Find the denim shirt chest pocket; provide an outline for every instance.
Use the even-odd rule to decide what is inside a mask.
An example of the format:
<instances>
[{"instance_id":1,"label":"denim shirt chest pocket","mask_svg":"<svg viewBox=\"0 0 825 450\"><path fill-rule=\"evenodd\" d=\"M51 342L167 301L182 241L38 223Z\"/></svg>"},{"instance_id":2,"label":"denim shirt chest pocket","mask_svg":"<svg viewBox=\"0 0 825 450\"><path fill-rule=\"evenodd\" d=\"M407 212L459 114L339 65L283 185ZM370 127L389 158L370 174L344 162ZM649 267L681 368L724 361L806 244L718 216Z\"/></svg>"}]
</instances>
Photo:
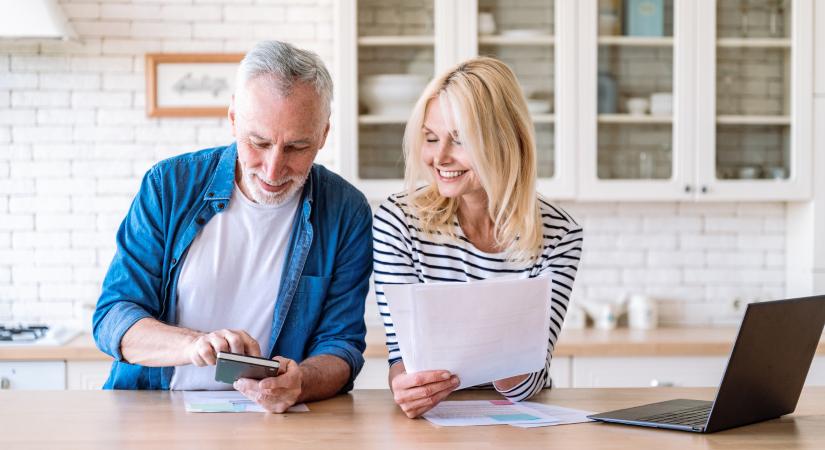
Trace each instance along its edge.
<instances>
[{"instance_id":1,"label":"denim shirt chest pocket","mask_svg":"<svg viewBox=\"0 0 825 450\"><path fill-rule=\"evenodd\" d=\"M310 334L314 331L318 321L323 314L324 304L331 279L331 277L311 276L300 276L290 309L290 311L301 312L292 316L292 325L298 327L305 333Z\"/></svg>"}]
</instances>

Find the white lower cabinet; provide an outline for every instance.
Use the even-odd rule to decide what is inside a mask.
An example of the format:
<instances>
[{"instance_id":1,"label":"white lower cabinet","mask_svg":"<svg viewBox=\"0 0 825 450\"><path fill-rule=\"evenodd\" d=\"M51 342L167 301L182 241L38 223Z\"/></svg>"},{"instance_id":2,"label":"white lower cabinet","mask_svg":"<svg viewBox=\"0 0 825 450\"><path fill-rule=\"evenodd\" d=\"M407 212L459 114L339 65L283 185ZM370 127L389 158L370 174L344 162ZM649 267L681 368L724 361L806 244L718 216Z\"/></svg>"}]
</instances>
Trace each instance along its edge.
<instances>
[{"instance_id":1,"label":"white lower cabinet","mask_svg":"<svg viewBox=\"0 0 825 450\"><path fill-rule=\"evenodd\" d=\"M550 374L552 381L552 386L556 388L565 388L572 387L571 383L572 379L572 357L553 357L551 361Z\"/></svg>"},{"instance_id":2,"label":"white lower cabinet","mask_svg":"<svg viewBox=\"0 0 825 450\"><path fill-rule=\"evenodd\" d=\"M719 387L727 362L727 357L573 357L571 370L572 378L572 387L637 387L666 386L689 387ZM805 386L825 386L825 356L816 356L813 361L806 380Z\"/></svg>"},{"instance_id":3,"label":"white lower cabinet","mask_svg":"<svg viewBox=\"0 0 825 450\"><path fill-rule=\"evenodd\" d=\"M727 357L717 357L573 357L572 370L573 387L640 387L663 386L696 387L719 386L727 360Z\"/></svg>"},{"instance_id":4,"label":"white lower cabinet","mask_svg":"<svg viewBox=\"0 0 825 450\"><path fill-rule=\"evenodd\" d=\"M68 361L66 368L66 379L67 389L72 390L96 390L101 389L109 375L112 363L109 361Z\"/></svg>"},{"instance_id":5,"label":"white lower cabinet","mask_svg":"<svg viewBox=\"0 0 825 450\"><path fill-rule=\"evenodd\" d=\"M354 389L388 389L388 372L389 368L386 358L366 358L364 365L354 384ZM554 357L551 363L551 367L550 371L554 387L571 387L571 357Z\"/></svg>"},{"instance_id":6,"label":"white lower cabinet","mask_svg":"<svg viewBox=\"0 0 825 450\"><path fill-rule=\"evenodd\" d=\"M0 389L7 390L62 390L66 388L65 376L66 366L65 361L5 361L0 363Z\"/></svg>"},{"instance_id":7,"label":"white lower cabinet","mask_svg":"<svg viewBox=\"0 0 825 450\"><path fill-rule=\"evenodd\" d=\"M371 357L365 359L364 365L354 383L354 389L388 389L388 374L389 368L387 359L383 357Z\"/></svg>"},{"instance_id":8,"label":"white lower cabinet","mask_svg":"<svg viewBox=\"0 0 825 450\"><path fill-rule=\"evenodd\" d=\"M825 356L819 356L815 357L809 370L805 385L808 386L825 386Z\"/></svg>"}]
</instances>

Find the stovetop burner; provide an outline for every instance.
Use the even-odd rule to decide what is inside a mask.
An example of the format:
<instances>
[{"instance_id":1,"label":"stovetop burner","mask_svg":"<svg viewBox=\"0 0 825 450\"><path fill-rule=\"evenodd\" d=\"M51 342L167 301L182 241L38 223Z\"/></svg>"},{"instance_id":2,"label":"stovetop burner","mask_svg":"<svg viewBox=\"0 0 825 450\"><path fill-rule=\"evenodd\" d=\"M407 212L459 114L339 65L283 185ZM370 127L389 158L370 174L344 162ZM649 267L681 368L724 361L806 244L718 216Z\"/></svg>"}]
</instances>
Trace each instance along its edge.
<instances>
[{"instance_id":1,"label":"stovetop burner","mask_svg":"<svg viewBox=\"0 0 825 450\"><path fill-rule=\"evenodd\" d=\"M44 337L49 329L49 327L44 325L22 325L10 326L0 325L0 341L11 342L32 342Z\"/></svg>"}]
</instances>

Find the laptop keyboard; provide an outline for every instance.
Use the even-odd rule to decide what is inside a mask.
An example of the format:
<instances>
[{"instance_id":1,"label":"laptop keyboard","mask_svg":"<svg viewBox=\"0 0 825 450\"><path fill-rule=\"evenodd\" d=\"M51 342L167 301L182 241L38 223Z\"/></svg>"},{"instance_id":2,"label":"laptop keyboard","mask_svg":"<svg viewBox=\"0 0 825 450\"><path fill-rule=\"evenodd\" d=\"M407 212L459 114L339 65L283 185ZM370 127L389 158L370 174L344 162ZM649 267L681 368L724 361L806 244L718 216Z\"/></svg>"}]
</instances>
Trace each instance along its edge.
<instances>
[{"instance_id":1,"label":"laptop keyboard","mask_svg":"<svg viewBox=\"0 0 825 450\"><path fill-rule=\"evenodd\" d=\"M639 419L639 421L657 423L680 425L695 426L704 425L707 421L712 405L702 405L677 411L664 413L646 417Z\"/></svg>"}]
</instances>

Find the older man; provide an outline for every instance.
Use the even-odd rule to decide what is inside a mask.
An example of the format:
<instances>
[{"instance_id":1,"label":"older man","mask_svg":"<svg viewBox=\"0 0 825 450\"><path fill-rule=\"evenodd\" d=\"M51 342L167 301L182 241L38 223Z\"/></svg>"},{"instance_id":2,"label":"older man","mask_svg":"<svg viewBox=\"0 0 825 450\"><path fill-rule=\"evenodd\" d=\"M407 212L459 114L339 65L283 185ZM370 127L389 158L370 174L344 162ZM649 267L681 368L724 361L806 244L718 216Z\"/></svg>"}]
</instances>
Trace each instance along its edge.
<instances>
[{"instance_id":1,"label":"older man","mask_svg":"<svg viewBox=\"0 0 825 450\"><path fill-rule=\"evenodd\" d=\"M239 66L236 91L228 113L235 144L199 151L162 161L149 170L134 201L117 234L117 251L106 276L93 320L94 336L99 348L115 358L105 389L231 389L230 385L213 381L217 352L226 351L280 360L280 375L262 380L240 379L234 387L272 412L282 412L295 403L325 398L350 389L362 365L365 345L364 304L371 268L371 212L364 196L346 181L313 162L328 133L332 82L325 66L315 54L281 42L266 41L251 49Z\"/></svg>"}]
</instances>

